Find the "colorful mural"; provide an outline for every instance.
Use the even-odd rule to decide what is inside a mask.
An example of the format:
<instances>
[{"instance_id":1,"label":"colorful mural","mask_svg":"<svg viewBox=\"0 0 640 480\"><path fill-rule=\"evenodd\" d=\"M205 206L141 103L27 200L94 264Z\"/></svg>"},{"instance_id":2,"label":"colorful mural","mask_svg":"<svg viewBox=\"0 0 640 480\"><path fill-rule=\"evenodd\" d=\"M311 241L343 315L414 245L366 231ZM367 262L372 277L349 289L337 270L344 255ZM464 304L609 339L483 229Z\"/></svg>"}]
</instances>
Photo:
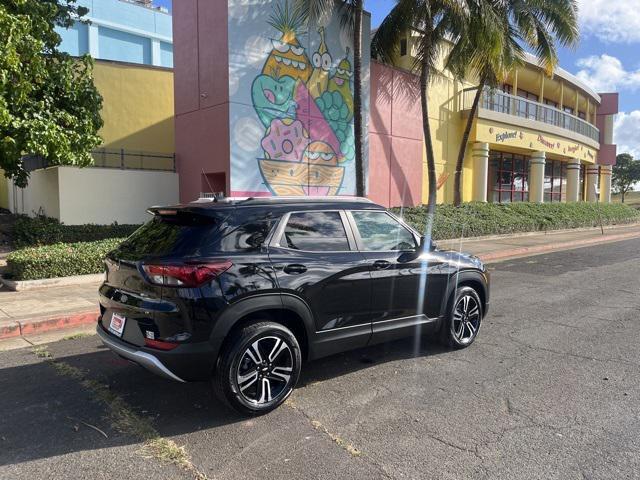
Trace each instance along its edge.
<instances>
[{"instance_id":1,"label":"colorful mural","mask_svg":"<svg viewBox=\"0 0 640 480\"><path fill-rule=\"evenodd\" d=\"M259 183L272 195L332 195L353 193L352 181L345 184L345 178L352 178L354 158L352 49L340 32L339 18L332 18L310 29L301 11L295 8L290 0L277 2L269 2L270 13L262 17L269 29L266 33L267 44L264 37L253 40L251 47L255 50L269 46L267 51L262 52L263 62L249 89L251 105L262 132L251 167L245 152L238 152L231 167L242 164L243 168L251 170L256 167L260 175ZM252 66L259 66L258 52L253 51ZM245 127L252 121L243 116L237 123ZM237 188L232 185L232 190L246 192L247 188ZM243 98L243 92L238 89L236 96ZM246 139L239 145L246 145ZM234 128L237 135L242 134ZM238 63L236 70L241 71ZM232 66L230 76L234 74Z\"/></svg>"}]
</instances>

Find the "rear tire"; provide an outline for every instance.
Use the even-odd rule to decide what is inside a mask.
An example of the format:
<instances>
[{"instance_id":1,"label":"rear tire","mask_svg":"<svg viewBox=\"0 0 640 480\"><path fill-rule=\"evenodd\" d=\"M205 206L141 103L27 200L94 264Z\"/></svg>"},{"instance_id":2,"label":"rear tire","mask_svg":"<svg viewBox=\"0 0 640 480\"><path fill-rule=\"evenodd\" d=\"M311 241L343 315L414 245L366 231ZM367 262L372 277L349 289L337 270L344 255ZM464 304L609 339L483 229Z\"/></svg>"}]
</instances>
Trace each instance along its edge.
<instances>
[{"instance_id":1,"label":"rear tire","mask_svg":"<svg viewBox=\"0 0 640 480\"><path fill-rule=\"evenodd\" d=\"M224 402L243 415L260 415L273 410L283 403L292 392L299 378L301 365L301 353L299 344L293 333L281 324L267 321L261 321L244 327L232 334L220 355L213 381L216 394Z\"/></svg>"},{"instance_id":2,"label":"rear tire","mask_svg":"<svg viewBox=\"0 0 640 480\"><path fill-rule=\"evenodd\" d=\"M440 329L440 340L446 346L458 349L466 348L474 342L479 331L483 317L483 308L481 300L477 292L472 287L466 286L462 286L457 289L452 297L450 304L448 313Z\"/></svg>"}]
</instances>

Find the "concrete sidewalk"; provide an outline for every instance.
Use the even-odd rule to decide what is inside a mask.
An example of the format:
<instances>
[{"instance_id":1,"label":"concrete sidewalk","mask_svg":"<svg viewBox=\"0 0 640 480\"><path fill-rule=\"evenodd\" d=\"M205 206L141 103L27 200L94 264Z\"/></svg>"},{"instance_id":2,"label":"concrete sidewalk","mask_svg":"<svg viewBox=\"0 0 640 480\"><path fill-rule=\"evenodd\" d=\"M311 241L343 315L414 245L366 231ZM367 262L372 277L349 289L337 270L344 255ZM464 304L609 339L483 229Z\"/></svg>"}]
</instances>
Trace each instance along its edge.
<instances>
[{"instance_id":1,"label":"concrete sidewalk","mask_svg":"<svg viewBox=\"0 0 640 480\"><path fill-rule=\"evenodd\" d=\"M438 241L438 246L443 249L449 249L471 253L478 256L487 263L526 256L589 246L597 244L623 240L640 237L640 222L627 225L604 227L604 235L600 228L576 229L556 231L530 233Z\"/></svg>"},{"instance_id":2,"label":"concrete sidewalk","mask_svg":"<svg viewBox=\"0 0 640 480\"><path fill-rule=\"evenodd\" d=\"M53 287L17 292L0 289L0 339L35 336L49 331L84 326L95 323L98 315L97 291L99 283ZM569 230L544 233L535 233L467 239L450 240L437 242L440 248L458 250L478 255L484 262L490 262L588 246L640 237L640 224L606 227L603 236L599 228Z\"/></svg>"}]
</instances>

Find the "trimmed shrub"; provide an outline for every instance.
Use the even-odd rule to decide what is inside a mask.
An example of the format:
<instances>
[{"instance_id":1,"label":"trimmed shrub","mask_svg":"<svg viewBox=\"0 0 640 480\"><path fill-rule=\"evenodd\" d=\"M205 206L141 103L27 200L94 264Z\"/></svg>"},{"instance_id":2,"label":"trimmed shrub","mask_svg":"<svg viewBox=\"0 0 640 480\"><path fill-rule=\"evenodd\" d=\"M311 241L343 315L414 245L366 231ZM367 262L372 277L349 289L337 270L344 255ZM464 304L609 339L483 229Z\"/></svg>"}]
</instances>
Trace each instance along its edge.
<instances>
[{"instance_id":1,"label":"trimmed shrub","mask_svg":"<svg viewBox=\"0 0 640 480\"><path fill-rule=\"evenodd\" d=\"M117 247L124 238L103 240L92 242L60 243L44 246L20 249L10 253L7 257L7 264L9 276L15 280L30 280L68 276L101 273L105 269L103 261L106 254Z\"/></svg>"},{"instance_id":2,"label":"trimmed shrub","mask_svg":"<svg viewBox=\"0 0 640 480\"><path fill-rule=\"evenodd\" d=\"M116 224L104 225L87 224L83 225L64 225L56 219L40 215L35 217L19 216L15 221L13 233L13 245L18 248L40 245L47 245L61 243L89 242L106 239L127 237L137 229L139 225Z\"/></svg>"},{"instance_id":3,"label":"trimmed shrub","mask_svg":"<svg viewBox=\"0 0 640 480\"><path fill-rule=\"evenodd\" d=\"M640 221L640 211L619 203L601 204L587 202L565 203L533 203L523 202L506 204L488 203L467 203L457 207L450 205L439 205L436 209L432 235L435 240L489 235L553 230L599 226L601 217L603 225L608 225ZM425 232L426 206L406 208L394 208L395 212L403 216L405 220L420 232Z\"/></svg>"}]
</instances>

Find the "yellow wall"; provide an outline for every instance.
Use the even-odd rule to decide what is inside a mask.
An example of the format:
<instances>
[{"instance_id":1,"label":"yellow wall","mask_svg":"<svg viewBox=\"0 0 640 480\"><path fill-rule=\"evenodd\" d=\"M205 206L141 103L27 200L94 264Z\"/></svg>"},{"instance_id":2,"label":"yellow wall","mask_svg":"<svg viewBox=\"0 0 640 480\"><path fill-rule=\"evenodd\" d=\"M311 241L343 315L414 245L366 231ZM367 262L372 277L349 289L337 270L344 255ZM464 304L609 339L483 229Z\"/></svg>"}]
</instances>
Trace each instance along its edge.
<instances>
[{"instance_id":1,"label":"yellow wall","mask_svg":"<svg viewBox=\"0 0 640 480\"><path fill-rule=\"evenodd\" d=\"M445 51L439 61L439 69L442 73L433 78L428 90L429 118L435 161L437 183L439 187L437 193L437 203L452 203L454 194L454 179L455 167L464 129L464 122L460 113L462 109L462 90L478 85L468 82L462 83L453 79L452 75L444 69ZM471 180L471 148L468 147L463 168L462 181L463 199L470 198L472 185ZM427 203L428 197L428 175L425 150L423 156L423 186L422 199L423 203ZM405 63L409 66L409 60L403 57Z\"/></svg>"},{"instance_id":2,"label":"yellow wall","mask_svg":"<svg viewBox=\"0 0 640 480\"><path fill-rule=\"evenodd\" d=\"M102 147L110 149L120 149L173 154L174 150L174 133L173 72L169 69L139 65L100 61L96 61L94 72L95 84L103 97L103 109L101 113L105 124L99 132L104 142Z\"/></svg>"},{"instance_id":3,"label":"yellow wall","mask_svg":"<svg viewBox=\"0 0 640 480\"><path fill-rule=\"evenodd\" d=\"M0 169L0 208L9 209L9 199L8 182L4 175L4 170Z\"/></svg>"}]
</instances>

